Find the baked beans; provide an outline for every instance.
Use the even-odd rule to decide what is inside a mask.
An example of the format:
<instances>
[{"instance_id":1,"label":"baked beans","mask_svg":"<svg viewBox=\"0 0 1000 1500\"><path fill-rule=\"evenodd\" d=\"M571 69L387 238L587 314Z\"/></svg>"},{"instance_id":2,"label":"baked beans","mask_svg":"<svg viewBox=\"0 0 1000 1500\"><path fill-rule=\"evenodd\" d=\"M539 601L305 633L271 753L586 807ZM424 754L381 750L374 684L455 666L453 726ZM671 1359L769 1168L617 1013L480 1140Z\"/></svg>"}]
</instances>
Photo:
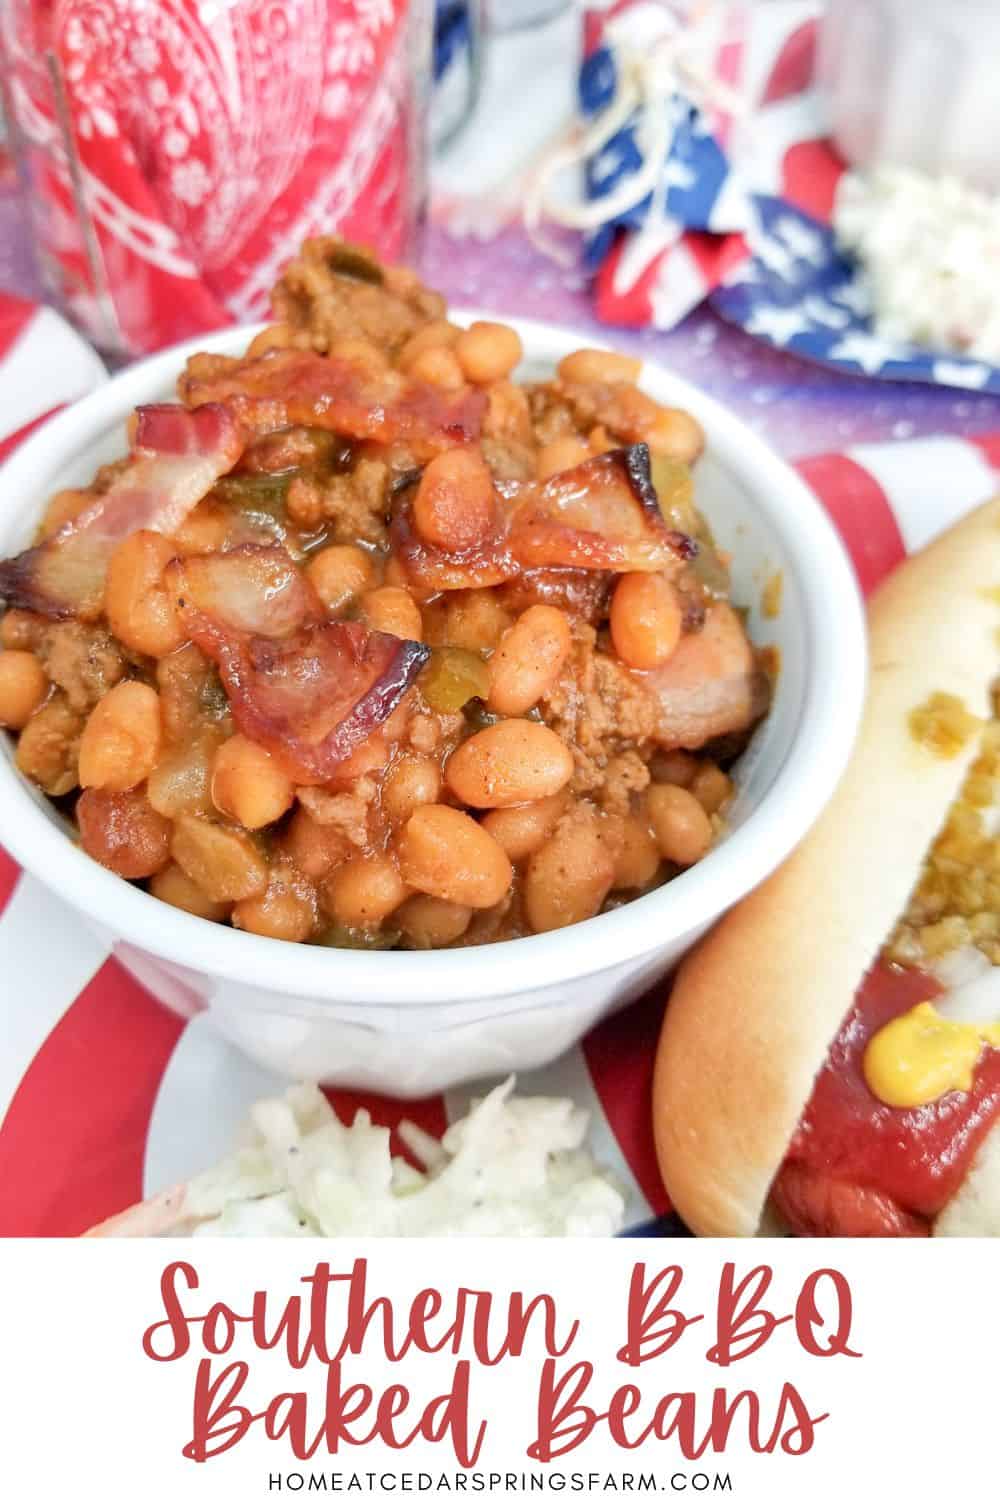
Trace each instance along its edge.
<instances>
[{"instance_id":1,"label":"baked beans","mask_svg":"<svg viewBox=\"0 0 1000 1500\"><path fill-rule=\"evenodd\" d=\"M194 354L180 380L160 473L139 531L114 510L129 457L50 499L39 534L45 545L0 568L0 725L17 736L17 767L75 817L85 852L180 911L261 937L336 947L438 949L554 931L650 890L707 854L732 797L731 765L763 708L756 658L727 599L728 571L695 507L691 471L705 440L695 419L638 389L642 361L610 350L576 349L547 380L516 381L524 353L517 331L496 319L461 328L418 278L332 240L311 241L274 291L275 322L253 339L246 358ZM155 465L159 406L129 420L128 431ZM84 603L62 597L82 556L88 571ZM94 549L66 549L97 518ZM698 538L698 557L675 541L677 532ZM652 513L648 474L666 525Z\"/></svg>"}]
</instances>

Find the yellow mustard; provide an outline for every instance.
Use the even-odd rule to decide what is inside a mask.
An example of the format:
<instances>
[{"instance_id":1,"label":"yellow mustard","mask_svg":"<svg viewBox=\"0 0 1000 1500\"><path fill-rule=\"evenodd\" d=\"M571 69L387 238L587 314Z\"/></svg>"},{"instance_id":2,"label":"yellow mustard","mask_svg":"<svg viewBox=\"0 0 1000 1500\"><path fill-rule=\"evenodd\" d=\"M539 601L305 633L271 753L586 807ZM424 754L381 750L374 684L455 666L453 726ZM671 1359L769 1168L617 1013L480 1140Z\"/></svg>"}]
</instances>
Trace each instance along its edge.
<instances>
[{"instance_id":1,"label":"yellow mustard","mask_svg":"<svg viewBox=\"0 0 1000 1500\"><path fill-rule=\"evenodd\" d=\"M1000 1048L1000 1023L975 1023L954 1021L940 1016L930 1002L924 1002L885 1025L870 1040L864 1054L863 1071L868 1086L876 1097L894 1108L912 1108L935 1101L951 1090L968 1091L973 1086L974 1071L984 1044Z\"/></svg>"}]
</instances>

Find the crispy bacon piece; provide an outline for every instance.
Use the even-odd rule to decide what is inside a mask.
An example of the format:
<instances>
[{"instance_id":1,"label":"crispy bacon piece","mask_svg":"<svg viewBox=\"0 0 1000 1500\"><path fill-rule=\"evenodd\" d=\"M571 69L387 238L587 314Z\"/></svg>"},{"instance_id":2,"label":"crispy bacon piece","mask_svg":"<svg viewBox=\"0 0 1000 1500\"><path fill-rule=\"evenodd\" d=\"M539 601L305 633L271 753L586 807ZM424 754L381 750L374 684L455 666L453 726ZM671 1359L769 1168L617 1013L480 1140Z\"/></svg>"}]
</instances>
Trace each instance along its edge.
<instances>
[{"instance_id":1,"label":"crispy bacon piece","mask_svg":"<svg viewBox=\"0 0 1000 1500\"><path fill-rule=\"evenodd\" d=\"M206 402L224 401L248 428L262 434L292 425L327 429L356 440L405 445L419 459L429 459L434 453L478 439L487 397L475 389L451 395L427 384L418 383L393 370L372 371L337 356L323 356L306 350L272 350L254 358L225 360L195 356L179 383L180 395L188 406L198 409Z\"/></svg>"},{"instance_id":2,"label":"crispy bacon piece","mask_svg":"<svg viewBox=\"0 0 1000 1500\"><path fill-rule=\"evenodd\" d=\"M651 480L649 450L643 443L592 457L574 468L558 473L542 484L507 485L511 506L508 535L509 548L516 564L524 568L568 567L617 572L671 569L694 557L698 548L691 538L667 527Z\"/></svg>"},{"instance_id":3,"label":"crispy bacon piece","mask_svg":"<svg viewBox=\"0 0 1000 1500\"><path fill-rule=\"evenodd\" d=\"M327 622L313 588L281 549L246 546L227 552L173 561L165 573L190 638L216 663L238 727L248 737L266 746L300 784L321 784L333 778L339 765L390 716L430 653L424 645L368 629L357 622Z\"/></svg>"},{"instance_id":4,"label":"crispy bacon piece","mask_svg":"<svg viewBox=\"0 0 1000 1500\"><path fill-rule=\"evenodd\" d=\"M656 696L659 712L656 739L667 748L697 749L716 737L745 731L766 711L769 687L738 616L729 605L721 602L709 606L702 629L683 636L669 660L660 669L636 674Z\"/></svg>"},{"instance_id":5,"label":"crispy bacon piece","mask_svg":"<svg viewBox=\"0 0 1000 1500\"><path fill-rule=\"evenodd\" d=\"M771 1194L774 1207L790 1230L797 1235L820 1237L928 1237L930 1232L928 1220L901 1208L890 1195L875 1188L862 1186L794 1162L786 1162L776 1178Z\"/></svg>"},{"instance_id":6,"label":"crispy bacon piece","mask_svg":"<svg viewBox=\"0 0 1000 1500\"><path fill-rule=\"evenodd\" d=\"M20 606L56 619L74 617L89 621L101 614L107 564L113 550L126 537L139 529L173 533L218 480L237 462L245 445L245 435L236 417L222 405L207 405L193 412L178 405L162 404L139 408L132 461L106 490L48 539L0 565L0 597L10 606Z\"/></svg>"},{"instance_id":7,"label":"crispy bacon piece","mask_svg":"<svg viewBox=\"0 0 1000 1500\"><path fill-rule=\"evenodd\" d=\"M283 547L276 545L243 544L225 552L213 552L174 561L167 567L166 580L187 626L197 615L210 619L218 630L227 633L256 634L278 640L289 636L309 621L322 621L324 610L310 582Z\"/></svg>"},{"instance_id":8,"label":"crispy bacon piece","mask_svg":"<svg viewBox=\"0 0 1000 1500\"><path fill-rule=\"evenodd\" d=\"M498 593L498 600L512 615L518 615L533 605L540 604L552 605L596 627L606 617L608 601L614 582L613 575L579 569L540 569L523 573L506 584Z\"/></svg>"},{"instance_id":9,"label":"crispy bacon piece","mask_svg":"<svg viewBox=\"0 0 1000 1500\"><path fill-rule=\"evenodd\" d=\"M408 506L401 507L393 526L393 545L414 584L429 591L493 586L533 569L572 569L594 572L669 571L695 556L696 544L684 534L670 529L664 520L650 476L648 448L642 443L629 448L604 453L543 482L501 482L496 532L486 545L471 552L449 553L423 542L412 528Z\"/></svg>"}]
</instances>

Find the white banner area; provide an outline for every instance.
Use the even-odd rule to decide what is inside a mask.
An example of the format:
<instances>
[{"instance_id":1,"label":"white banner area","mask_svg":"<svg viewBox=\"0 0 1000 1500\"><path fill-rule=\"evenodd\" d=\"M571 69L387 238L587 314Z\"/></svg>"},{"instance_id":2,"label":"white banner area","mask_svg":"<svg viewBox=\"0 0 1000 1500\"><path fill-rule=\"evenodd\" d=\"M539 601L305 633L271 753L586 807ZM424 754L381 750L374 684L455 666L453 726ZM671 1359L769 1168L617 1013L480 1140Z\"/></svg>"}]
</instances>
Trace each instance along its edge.
<instances>
[{"instance_id":1,"label":"white banner area","mask_svg":"<svg viewBox=\"0 0 1000 1500\"><path fill-rule=\"evenodd\" d=\"M1 1241L3 1385L1 1467L3 1496L78 1494L116 1500L344 1494L687 1493L762 1498L904 1495L910 1500L985 1494L996 1448L997 1251L990 1242L384 1241L157 1241L115 1242Z\"/></svg>"}]
</instances>

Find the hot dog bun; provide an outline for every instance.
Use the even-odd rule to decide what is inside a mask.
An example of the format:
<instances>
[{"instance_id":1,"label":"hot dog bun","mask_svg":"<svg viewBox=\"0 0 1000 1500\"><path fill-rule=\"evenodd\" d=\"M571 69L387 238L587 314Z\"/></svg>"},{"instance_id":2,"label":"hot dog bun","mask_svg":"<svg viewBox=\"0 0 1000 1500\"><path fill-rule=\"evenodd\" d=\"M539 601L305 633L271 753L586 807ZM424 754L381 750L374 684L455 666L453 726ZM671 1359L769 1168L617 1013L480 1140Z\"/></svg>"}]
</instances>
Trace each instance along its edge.
<instances>
[{"instance_id":1,"label":"hot dog bun","mask_svg":"<svg viewBox=\"0 0 1000 1500\"><path fill-rule=\"evenodd\" d=\"M1000 583L1000 499L979 508L894 572L873 597L869 611L870 676L867 708L854 755L832 800L814 828L783 867L727 915L682 965L667 1009L656 1060L653 1101L656 1147L667 1192L680 1215L697 1234L754 1235L760 1227L772 1182L856 989L903 911L921 865L976 752L976 736L951 760L917 744L908 725L909 713L936 692L954 693L976 715L989 715L990 686L1000 667L1000 608L989 592ZM1000 1149L989 1146L997 1165L985 1175L996 1185L996 1213L1000 1213ZM979 1160L967 1181L970 1195L978 1176ZM954 1200L947 1212L956 1223L961 1207ZM818 684L820 691L837 693L838 683Z\"/></svg>"}]
</instances>

